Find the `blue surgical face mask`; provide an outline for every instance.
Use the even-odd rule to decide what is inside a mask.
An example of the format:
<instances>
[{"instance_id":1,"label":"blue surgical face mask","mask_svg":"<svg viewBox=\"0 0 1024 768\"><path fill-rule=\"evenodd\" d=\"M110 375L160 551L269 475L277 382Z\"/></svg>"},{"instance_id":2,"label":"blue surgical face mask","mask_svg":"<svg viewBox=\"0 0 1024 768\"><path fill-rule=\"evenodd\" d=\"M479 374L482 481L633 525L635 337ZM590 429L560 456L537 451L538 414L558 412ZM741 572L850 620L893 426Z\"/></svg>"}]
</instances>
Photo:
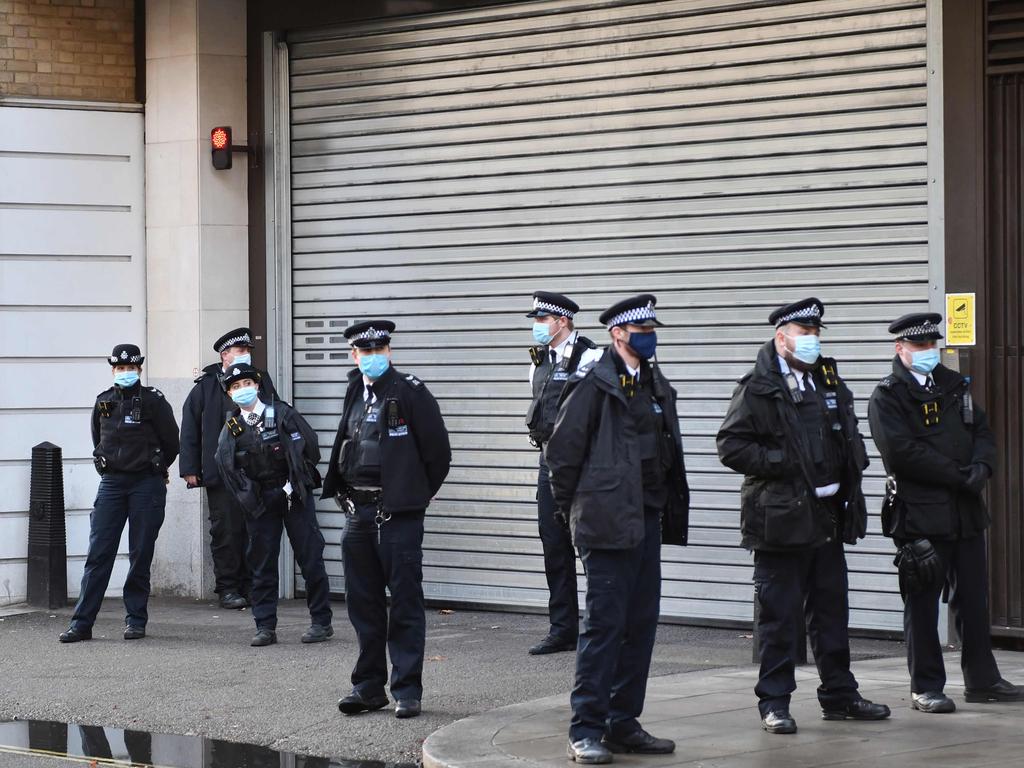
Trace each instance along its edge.
<instances>
[{"instance_id":1,"label":"blue surgical face mask","mask_svg":"<svg viewBox=\"0 0 1024 768\"><path fill-rule=\"evenodd\" d=\"M246 353L239 355L235 356L230 365L245 364L252 365L252 358L250 353Z\"/></svg>"},{"instance_id":2,"label":"blue surgical face mask","mask_svg":"<svg viewBox=\"0 0 1024 768\"><path fill-rule=\"evenodd\" d=\"M358 364L359 368L363 375L370 379L376 379L383 375L388 369L390 364L388 356L384 354L376 353L378 354L364 354L360 356Z\"/></svg>"},{"instance_id":3,"label":"blue surgical face mask","mask_svg":"<svg viewBox=\"0 0 1024 768\"><path fill-rule=\"evenodd\" d=\"M931 373L940 361L940 354L937 348L928 349L912 352L912 360L911 367L913 371L926 375Z\"/></svg>"},{"instance_id":4,"label":"blue surgical face mask","mask_svg":"<svg viewBox=\"0 0 1024 768\"><path fill-rule=\"evenodd\" d=\"M230 392L231 399L240 406L246 407L252 405L256 401L258 394L256 387L241 387Z\"/></svg>"},{"instance_id":5,"label":"blue surgical face mask","mask_svg":"<svg viewBox=\"0 0 1024 768\"><path fill-rule=\"evenodd\" d=\"M138 383L140 377L138 371L125 371L125 372L114 373L114 382L116 386L123 388L129 388Z\"/></svg>"},{"instance_id":6,"label":"blue surgical face mask","mask_svg":"<svg viewBox=\"0 0 1024 768\"><path fill-rule=\"evenodd\" d=\"M817 361L820 356L820 339L817 335L809 334L811 335L789 336L787 333L787 337L793 340L794 346L793 356L799 361L807 365L812 365Z\"/></svg>"},{"instance_id":7,"label":"blue surgical face mask","mask_svg":"<svg viewBox=\"0 0 1024 768\"><path fill-rule=\"evenodd\" d=\"M540 344L546 345L554 338L550 332L550 327L547 323L541 322L535 322L533 326L533 339Z\"/></svg>"},{"instance_id":8,"label":"blue surgical face mask","mask_svg":"<svg viewBox=\"0 0 1024 768\"><path fill-rule=\"evenodd\" d=\"M654 356L657 343L657 336L655 331L641 333L637 332L631 332L627 343L637 355L644 359L649 360Z\"/></svg>"}]
</instances>

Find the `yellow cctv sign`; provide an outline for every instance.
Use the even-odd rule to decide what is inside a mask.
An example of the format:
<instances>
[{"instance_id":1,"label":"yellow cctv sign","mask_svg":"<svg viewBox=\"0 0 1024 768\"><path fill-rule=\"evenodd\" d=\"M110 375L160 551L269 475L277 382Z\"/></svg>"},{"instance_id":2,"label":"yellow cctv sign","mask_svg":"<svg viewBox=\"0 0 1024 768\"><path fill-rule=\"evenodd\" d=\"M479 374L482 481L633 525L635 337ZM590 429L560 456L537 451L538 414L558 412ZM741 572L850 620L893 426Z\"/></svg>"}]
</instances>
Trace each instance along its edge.
<instances>
[{"instance_id":1,"label":"yellow cctv sign","mask_svg":"<svg viewBox=\"0 0 1024 768\"><path fill-rule=\"evenodd\" d=\"M946 294L946 332L945 344L953 346L972 346L976 344L976 330L975 293L960 293Z\"/></svg>"}]
</instances>

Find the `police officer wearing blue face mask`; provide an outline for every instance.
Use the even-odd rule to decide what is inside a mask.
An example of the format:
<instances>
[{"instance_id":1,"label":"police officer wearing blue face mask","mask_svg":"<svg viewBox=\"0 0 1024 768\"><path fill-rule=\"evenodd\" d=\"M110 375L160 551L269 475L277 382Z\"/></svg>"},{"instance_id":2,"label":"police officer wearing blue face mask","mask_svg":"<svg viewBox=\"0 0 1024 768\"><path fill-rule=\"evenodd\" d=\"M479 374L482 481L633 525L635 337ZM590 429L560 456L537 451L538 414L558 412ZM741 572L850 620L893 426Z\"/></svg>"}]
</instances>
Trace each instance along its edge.
<instances>
[{"instance_id":1,"label":"police officer wearing blue face mask","mask_svg":"<svg viewBox=\"0 0 1024 768\"><path fill-rule=\"evenodd\" d=\"M217 443L216 460L224 485L247 517L248 543L247 558L252 571L252 613L257 631L250 644L257 648L277 643L278 560L282 531L286 531L304 580L311 625L301 637L303 643L325 642L333 635L332 612L329 603L330 586L323 559L324 539L317 522L313 490L321 485L316 465L321 459L317 434L296 409L280 399L262 400L258 389L262 373L251 365L240 363L231 365L222 378L222 385L236 407L228 416Z\"/></svg>"},{"instance_id":2,"label":"police officer wearing blue face mask","mask_svg":"<svg viewBox=\"0 0 1024 768\"><path fill-rule=\"evenodd\" d=\"M533 319L533 338L539 344L530 348L532 364L528 373L534 396L525 416L531 443L540 450L537 492L539 534L542 542L545 572L549 593L548 603L550 626L547 636L528 650L531 656L576 650L579 618L576 565L576 557L566 521L556 520L556 510L550 487L549 470L544 458L544 450L553 430L560 398L566 382L576 370L598 360L602 353L593 342L574 329L574 319L580 307L566 296L548 291L538 291L533 294L533 308L525 317Z\"/></svg>"},{"instance_id":3,"label":"police officer wearing blue face mask","mask_svg":"<svg viewBox=\"0 0 1024 768\"><path fill-rule=\"evenodd\" d=\"M611 763L614 753L667 754L675 750L675 742L649 734L640 724L660 608L661 544L685 545L687 538L689 495L676 403L677 394L652 360L657 346L655 296L643 293L614 304L598 318L607 328L612 342L597 362L579 369L568 383L545 454L551 473L551 487L557 508L569 516L572 538L583 561L587 585L584 630L579 639L567 754L572 761L587 764Z\"/></svg>"},{"instance_id":4,"label":"police officer wearing blue face mask","mask_svg":"<svg viewBox=\"0 0 1024 768\"><path fill-rule=\"evenodd\" d=\"M179 473L190 489L205 488L209 511L210 545L215 582L215 591L219 596L220 607L227 609L240 609L248 606L251 578L245 555L248 539L245 527L245 516L221 481L215 458L217 443L227 412L233 409L233 404L221 385L221 379L233 364L252 364L252 350L256 343L250 328L240 327L226 332L214 342L213 348L221 360L204 368L183 404L180 441ZM262 399L268 403L277 396L272 380L265 371L260 371L259 388Z\"/></svg>"},{"instance_id":5,"label":"police officer wearing blue face mask","mask_svg":"<svg viewBox=\"0 0 1024 768\"><path fill-rule=\"evenodd\" d=\"M825 306L813 296L777 309L768 317L776 332L759 350L754 368L738 384L717 437L718 454L724 465L744 474L740 514L742 545L753 552L760 676L755 688L763 729L771 733L794 733L798 727L788 709L795 682L797 627L806 622L821 681L817 696L825 720L877 720L889 717L889 707L862 699L850 667L848 631L848 578L843 542L853 544L865 535L867 515L860 479L868 461L855 414L852 394L838 374L836 361L820 355L819 337Z\"/></svg>"},{"instance_id":6,"label":"police officer wearing blue face mask","mask_svg":"<svg viewBox=\"0 0 1024 768\"><path fill-rule=\"evenodd\" d=\"M351 676L352 692L338 702L339 710L348 716L379 709L390 703L384 689L388 685L387 654L391 660L390 692L396 700L395 717L408 718L420 715L423 689L422 672L426 625L422 581L422 549L425 511L449 472L451 457L448 435L437 401L418 377L398 372L391 364L391 337L396 325L389 320L369 320L349 326L345 332L357 367L350 372L342 413L321 498L333 498L347 516L342 545L347 611L359 641L359 655Z\"/></svg>"},{"instance_id":7,"label":"police officer wearing blue face mask","mask_svg":"<svg viewBox=\"0 0 1024 768\"><path fill-rule=\"evenodd\" d=\"M93 626L112 572L121 535L126 523L129 529L129 570L123 589L123 598L127 616L123 635L126 640L145 638L150 588L150 569L157 537L164 518L168 469L179 453L178 430L171 407L158 389L141 385L140 378L144 358L136 344L118 344L108 358L115 385L98 395L92 414L92 430L94 463L101 478L90 522L90 543L78 602L69 628L58 637L63 644L91 639Z\"/></svg>"},{"instance_id":8,"label":"police officer wearing blue face mask","mask_svg":"<svg viewBox=\"0 0 1024 768\"><path fill-rule=\"evenodd\" d=\"M913 709L928 713L953 713L956 704L943 692L946 678L937 628L939 595L946 586L962 644L961 662L968 703L1024 700L1024 690L1002 679L991 649L985 535L989 520L982 493L995 465L995 444L984 411L973 402L969 380L941 364L938 347L942 317L936 313L916 313L903 316L888 327L896 337L892 373L879 382L868 405L871 430L889 476L886 500L882 509L883 533L893 539L898 548L897 563L905 609L905 630Z\"/></svg>"}]
</instances>

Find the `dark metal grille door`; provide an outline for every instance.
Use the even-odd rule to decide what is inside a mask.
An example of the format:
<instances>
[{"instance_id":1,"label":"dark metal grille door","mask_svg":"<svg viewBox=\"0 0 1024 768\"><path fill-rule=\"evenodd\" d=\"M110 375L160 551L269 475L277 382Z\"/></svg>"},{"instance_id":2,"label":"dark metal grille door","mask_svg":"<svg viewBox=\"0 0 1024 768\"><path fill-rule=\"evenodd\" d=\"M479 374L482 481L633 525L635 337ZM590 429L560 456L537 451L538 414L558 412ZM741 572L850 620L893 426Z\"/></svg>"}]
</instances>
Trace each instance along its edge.
<instances>
[{"instance_id":1,"label":"dark metal grille door","mask_svg":"<svg viewBox=\"0 0 1024 768\"><path fill-rule=\"evenodd\" d=\"M752 620L751 557L737 546L739 479L717 460L714 439L733 388L772 331L765 321L772 307L813 293L829 304L827 350L838 357L864 412L872 387L889 369L888 319L928 306L925 0L817 0L807 1L687 0L641 3L557 0L391 19L293 35L289 38L292 136L294 398L329 446L338 422L345 373L350 369L341 332L351 319L383 314L396 319L395 364L422 377L441 402L454 444L454 469L427 516L424 587L428 596L464 603L543 607L547 599L535 509L536 453L528 446L523 419L529 401L526 310L537 287L566 292L582 305L581 330L602 343L608 338L596 316L617 298L644 290L658 293L662 367L680 391L680 411L693 499L691 547L665 547L662 612L669 616L705 621ZM850 551L852 625L899 630L902 610L891 563L892 545L878 533L882 467L876 457L866 485L873 518L869 538ZM332 504L320 504L333 587L343 589L338 541L344 521Z\"/></svg>"}]
</instances>

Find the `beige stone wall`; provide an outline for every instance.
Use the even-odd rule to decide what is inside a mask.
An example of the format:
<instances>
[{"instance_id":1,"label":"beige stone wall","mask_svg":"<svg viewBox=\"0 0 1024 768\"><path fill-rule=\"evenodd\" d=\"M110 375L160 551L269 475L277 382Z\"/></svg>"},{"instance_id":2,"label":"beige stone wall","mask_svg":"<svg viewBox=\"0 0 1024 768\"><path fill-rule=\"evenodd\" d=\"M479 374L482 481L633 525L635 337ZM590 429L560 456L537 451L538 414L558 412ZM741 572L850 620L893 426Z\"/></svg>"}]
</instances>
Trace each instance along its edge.
<instances>
[{"instance_id":1,"label":"beige stone wall","mask_svg":"<svg viewBox=\"0 0 1024 768\"><path fill-rule=\"evenodd\" d=\"M135 85L134 20L133 0L0 0L0 96L13 96L122 102L136 102Z\"/></svg>"}]
</instances>

